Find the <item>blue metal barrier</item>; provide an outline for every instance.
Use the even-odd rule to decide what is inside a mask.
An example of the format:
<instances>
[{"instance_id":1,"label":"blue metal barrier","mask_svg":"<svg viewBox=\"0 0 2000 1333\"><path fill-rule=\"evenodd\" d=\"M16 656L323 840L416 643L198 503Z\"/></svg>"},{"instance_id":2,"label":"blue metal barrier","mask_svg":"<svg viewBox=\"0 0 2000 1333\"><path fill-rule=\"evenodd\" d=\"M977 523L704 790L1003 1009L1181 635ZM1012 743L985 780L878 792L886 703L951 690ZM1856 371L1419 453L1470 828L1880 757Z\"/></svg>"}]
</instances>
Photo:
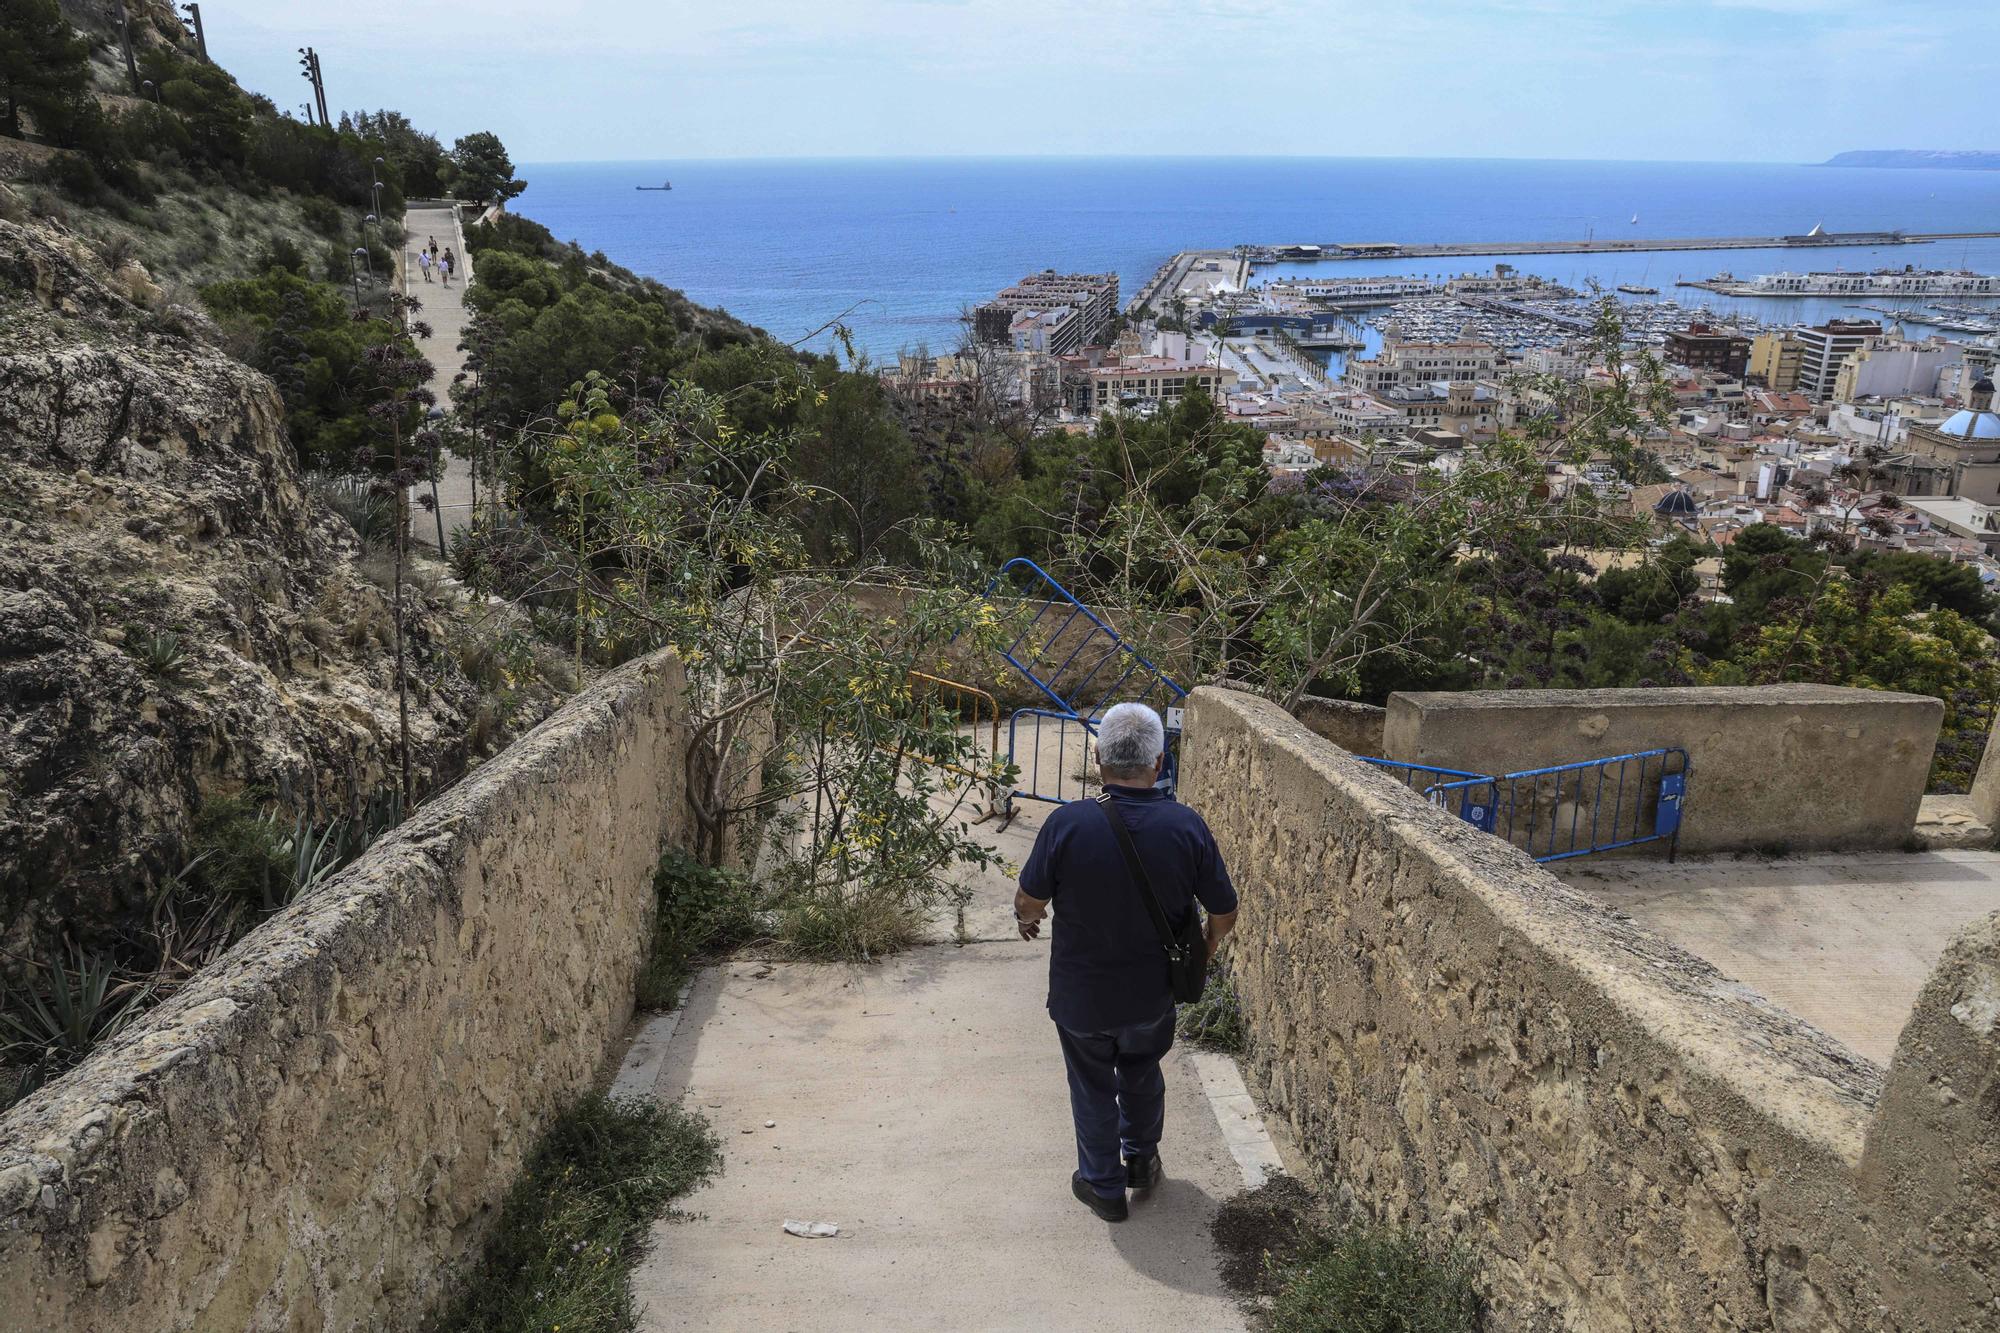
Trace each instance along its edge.
<instances>
[{"instance_id":1,"label":"blue metal barrier","mask_svg":"<svg viewBox=\"0 0 2000 1333\"><path fill-rule=\"evenodd\" d=\"M1181 707L1187 692L1032 560L1017 557L1005 563L989 583L985 595L990 600L1011 575L1025 577L1031 590L1021 601L1038 605L1000 655L1043 693L1058 711L1074 718L1095 718L1115 702L1146 702L1163 712Z\"/></svg>"},{"instance_id":2,"label":"blue metal barrier","mask_svg":"<svg viewBox=\"0 0 2000 1333\"><path fill-rule=\"evenodd\" d=\"M1662 748L1488 777L1477 776L1430 786L1425 798L1526 851L1537 861L1550 862L1657 841L1669 842L1669 860L1674 858L1692 766L1684 749Z\"/></svg>"},{"instance_id":3,"label":"blue metal barrier","mask_svg":"<svg viewBox=\"0 0 2000 1333\"><path fill-rule=\"evenodd\" d=\"M1375 757L1356 755L1355 759L1388 772L1398 781L1419 793L1425 793L1444 782L1478 779L1485 779L1487 775L1452 769Z\"/></svg>"},{"instance_id":4,"label":"blue metal barrier","mask_svg":"<svg viewBox=\"0 0 2000 1333\"><path fill-rule=\"evenodd\" d=\"M1095 770L1094 743L1098 719L1074 717L1048 709L1018 709L1009 716L1007 745L1008 762L1018 767L1017 785L1004 795L1002 810L1010 820L1014 797L1056 804L1087 798L1098 781ZM1171 787L1177 775L1177 755L1182 732L1174 728L1166 733L1167 764L1161 778ZM1045 753L1043 747L1053 732L1054 753Z\"/></svg>"},{"instance_id":5,"label":"blue metal barrier","mask_svg":"<svg viewBox=\"0 0 2000 1333\"><path fill-rule=\"evenodd\" d=\"M1058 804L1085 796L1097 719L1116 702L1145 702L1160 711L1166 724L1167 762L1162 778L1170 789L1177 775L1180 709L1187 692L1033 561L1017 557L1005 563L989 583L984 596L990 601L1010 577L1027 579L1030 589L1014 618L1024 620L999 655L1049 700L1048 708L1016 710L1009 718L1007 760L1021 771L1021 781L1004 800L1005 817L1011 819L1015 797ZM1047 729L1053 725L1057 732L1054 777L1048 776L1041 752ZM1071 773L1072 737L1077 763Z\"/></svg>"},{"instance_id":6,"label":"blue metal barrier","mask_svg":"<svg viewBox=\"0 0 2000 1333\"><path fill-rule=\"evenodd\" d=\"M1007 795L1009 815L1013 797L1058 804L1085 797L1091 758L1091 743L1095 733L1093 723L1064 713L1043 709L1020 709L1010 715L1008 726L1008 757L1019 769L1018 783ZM1053 755L1046 754L1043 743L1053 729L1055 746Z\"/></svg>"}]
</instances>

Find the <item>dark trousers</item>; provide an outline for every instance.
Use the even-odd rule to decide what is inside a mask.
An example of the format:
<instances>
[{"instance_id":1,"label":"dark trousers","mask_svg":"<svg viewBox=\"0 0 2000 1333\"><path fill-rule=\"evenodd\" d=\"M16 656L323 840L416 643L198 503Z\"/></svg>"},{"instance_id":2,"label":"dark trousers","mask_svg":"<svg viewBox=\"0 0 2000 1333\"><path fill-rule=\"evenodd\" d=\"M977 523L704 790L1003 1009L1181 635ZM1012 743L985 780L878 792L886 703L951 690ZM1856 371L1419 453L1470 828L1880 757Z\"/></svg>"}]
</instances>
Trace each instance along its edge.
<instances>
[{"instance_id":1,"label":"dark trousers","mask_svg":"<svg viewBox=\"0 0 2000 1333\"><path fill-rule=\"evenodd\" d=\"M1106 1031L1084 1033L1058 1027L1067 1070L1078 1151L1078 1175L1104 1197L1123 1193L1126 1176L1122 1158L1143 1158L1155 1152L1163 1132L1165 1088L1160 1062L1173 1043L1176 1013L1171 1004L1160 1018Z\"/></svg>"}]
</instances>

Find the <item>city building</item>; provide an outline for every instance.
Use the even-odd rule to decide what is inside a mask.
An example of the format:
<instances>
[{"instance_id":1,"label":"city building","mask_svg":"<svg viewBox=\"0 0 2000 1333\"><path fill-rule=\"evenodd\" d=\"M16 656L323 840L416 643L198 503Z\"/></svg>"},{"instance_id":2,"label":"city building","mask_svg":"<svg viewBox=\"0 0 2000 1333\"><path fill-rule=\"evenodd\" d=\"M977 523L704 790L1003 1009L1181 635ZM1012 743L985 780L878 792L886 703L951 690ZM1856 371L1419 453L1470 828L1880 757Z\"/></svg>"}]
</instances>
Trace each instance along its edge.
<instances>
[{"instance_id":1,"label":"city building","mask_svg":"<svg viewBox=\"0 0 2000 1333\"><path fill-rule=\"evenodd\" d=\"M1428 429L1451 432L1472 440L1490 440L1497 434L1499 395L1493 386L1464 380L1392 385L1373 395L1399 414L1405 434Z\"/></svg>"},{"instance_id":2,"label":"city building","mask_svg":"<svg viewBox=\"0 0 2000 1333\"><path fill-rule=\"evenodd\" d=\"M1981 378L1969 391L1967 405L1938 424L1920 423L1910 425L1906 438L1907 450L1883 460L1877 468L1897 494L1922 497L1950 496L1989 505L2000 504L2000 417L1991 409L1995 386L1990 378Z\"/></svg>"},{"instance_id":3,"label":"city building","mask_svg":"<svg viewBox=\"0 0 2000 1333\"><path fill-rule=\"evenodd\" d=\"M1034 345L1021 349L1060 356L1088 343L1099 341L1118 314L1119 280L1117 274L1059 274L1052 269L1026 277L974 310L974 337L981 342L1016 345L1016 318L1025 313L1054 316L1046 321L1031 321L1022 331ZM1059 315L1064 309L1074 312L1070 319Z\"/></svg>"},{"instance_id":4,"label":"city building","mask_svg":"<svg viewBox=\"0 0 2000 1333\"><path fill-rule=\"evenodd\" d=\"M1402 340L1393 330L1376 357L1349 359L1342 378L1346 387L1374 393L1399 385L1427 384L1436 381L1467 381L1493 378L1500 366L1500 350L1491 343L1463 339L1451 342L1415 342Z\"/></svg>"},{"instance_id":5,"label":"city building","mask_svg":"<svg viewBox=\"0 0 2000 1333\"><path fill-rule=\"evenodd\" d=\"M1817 402L1832 397L1841 365L1847 357L1884 332L1881 324L1874 321L1854 321L1830 320L1825 325L1800 327L1793 332L1801 347L1797 388Z\"/></svg>"},{"instance_id":6,"label":"city building","mask_svg":"<svg viewBox=\"0 0 2000 1333\"><path fill-rule=\"evenodd\" d=\"M1142 402L1171 403L1198 389L1219 400L1222 396L1224 372L1215 366L1162 357L1137 357L1119 364L1090 367L1082 372L1083 398L1089 415Z\"/></svg>"},{"instance_id":7,"label":"city building","mask_svg":"<svg viewBox=\"0 0 2000 1333\"><path fill-rule=\"evenodd\" d=\"M2000 549L2000 508L1963 498L1942 497L1938 498L1911 498L1906 503L1910 508L1926 516L1932 526L1950 535L1976 541L1988 554Z\"/></svg>"},{"instance_id":8,"label":"city building","mask_svg":"<svg viewBox=\"0 0 2000 1333\"><path fill-rule=\"evenodd\" d=\"M1746 283L1738 282L1703 284L1730 295L1786 297L1809 296L1887 296L1982 297L2000 295L2000 277L1963 271L1905 269L1868 272L1785 272L1758 276Z\"/></svg>"},{"instance_id":9,"label":"city building","mask_svg":"<svg viewBox=\"0 0 2000 1333\"><path fill-rule=\"evenodd\" d=\"M1914 395L1934 395L1942 368L1962 361L1962 345L1935 338L1915 343L1892 337L1871 340L1850 354L1837 372L1832 396L1835 402L1850 403L1863 399L1886 399Z\"/></svg>"},{"instance_id":10,"label":"city building","mask_svg":"<svg viewBox=\"0 0 2000 1333\"><path fill-rule=\"evenodd\" d=\"M1790 332L1767 331L1752 338L1747 374L1752 379L1761 382L1762 386L1776 393L1789 393L1797 390L1803 346Z\"/></svg>"},{"instance_id":11,"label":"city building","mask_svg":"<svg viewBox=\"0 0 2000 1333\"><path fill-rule=\"evenodd\" d=\"M1664 353L1670 362L1698 371L1711 371L1739 379L1748 372L1752 339L1731 331L1718 329L1696 320L1685 330L1668 331L1665 335Z\"/></svg>"}]
</instances>

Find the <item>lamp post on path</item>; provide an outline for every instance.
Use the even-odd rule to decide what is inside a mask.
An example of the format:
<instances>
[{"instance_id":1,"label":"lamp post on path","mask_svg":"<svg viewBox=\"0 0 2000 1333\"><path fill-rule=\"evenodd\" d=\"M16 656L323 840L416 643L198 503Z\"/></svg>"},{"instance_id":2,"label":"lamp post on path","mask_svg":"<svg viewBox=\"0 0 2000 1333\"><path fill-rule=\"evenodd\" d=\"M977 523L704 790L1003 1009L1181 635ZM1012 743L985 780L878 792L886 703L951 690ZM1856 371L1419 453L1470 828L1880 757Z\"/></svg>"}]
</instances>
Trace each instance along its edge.
<instances>
[{"instance_id":1,"label":"lamp post on path","mask_svg":"<svg viewBox=\"0 0 2000 1333\"><path fill-rule=\"evenodd\" d=\"M447 551L438 484L440 428L445 413L442 407L433 405L427 411L430 480L432 507L436 522L437 544L440 559L445 558Z\"/></svg>"}]
</instances>

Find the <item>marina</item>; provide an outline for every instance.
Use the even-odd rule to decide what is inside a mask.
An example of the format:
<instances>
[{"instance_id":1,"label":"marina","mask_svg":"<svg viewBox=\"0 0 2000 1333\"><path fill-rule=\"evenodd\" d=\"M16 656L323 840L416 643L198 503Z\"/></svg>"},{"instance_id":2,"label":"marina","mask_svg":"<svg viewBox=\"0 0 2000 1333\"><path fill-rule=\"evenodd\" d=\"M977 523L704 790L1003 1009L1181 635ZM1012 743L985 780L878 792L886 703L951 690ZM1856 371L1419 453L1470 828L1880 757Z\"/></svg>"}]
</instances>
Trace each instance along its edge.
<instances>
[{"instance_id":1,"label":"marina","mask_svg":"<svg viewBox=\"0 0 2000 1333\"><path fill-rule=\"evenodd\" d=\"M1749 249L1810 249L1912 245L1945 241L2000 238L2000 231L1914 233L1901 230L1830 232L1816 226L1805 233L1777 236L1653 238L1613 238L1590 235L1583 239L1493 242L1415 243L1385 242L1238 246L1232 253L1243 255L1254 264L1269 263L1502 255L1543 255Z\"/></svg>"}]
</instances>

